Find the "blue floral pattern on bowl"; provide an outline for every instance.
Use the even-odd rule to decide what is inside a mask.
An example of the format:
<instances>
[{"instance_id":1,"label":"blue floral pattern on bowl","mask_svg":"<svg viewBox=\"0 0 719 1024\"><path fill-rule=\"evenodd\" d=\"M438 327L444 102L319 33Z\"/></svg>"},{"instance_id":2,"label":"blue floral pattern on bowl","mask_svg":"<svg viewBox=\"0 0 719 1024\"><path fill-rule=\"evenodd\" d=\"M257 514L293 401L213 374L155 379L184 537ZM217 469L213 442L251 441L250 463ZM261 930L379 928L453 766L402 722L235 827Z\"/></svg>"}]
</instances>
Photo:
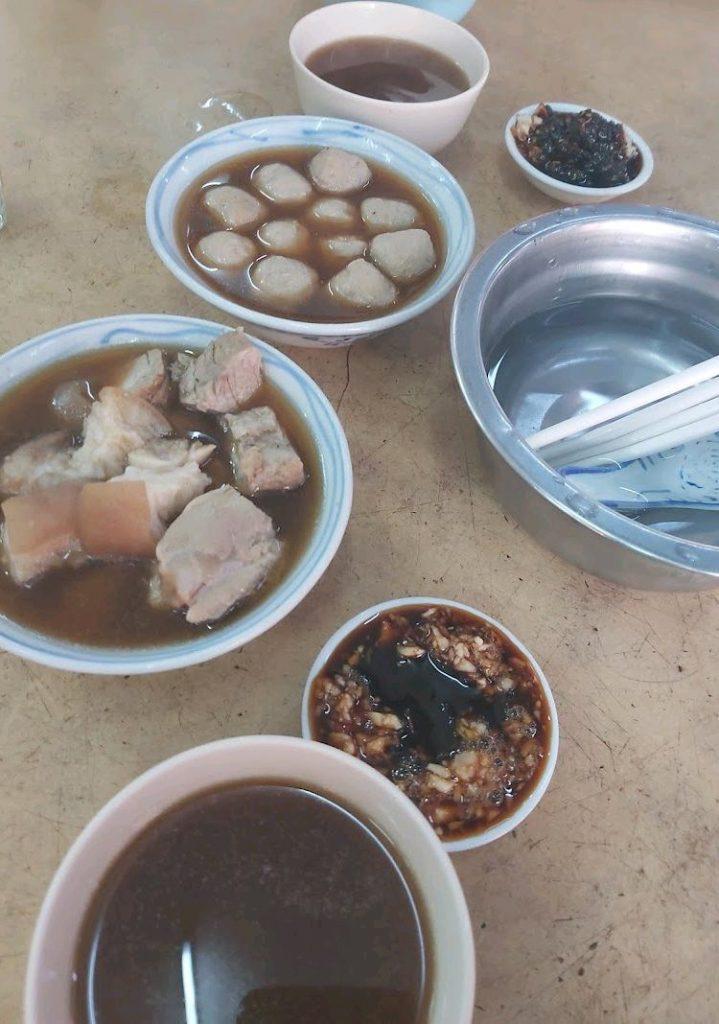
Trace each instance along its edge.
<instances>
[{"instance_id":1,"label":"blue floral pattern on bowl","mask_svg":"<svg viewBox=\"0 0 719 1024\"><path fill-rule=\"evenodd\" d=\"M63 641L30 629L0 614L0 647L18 655L40 663L65 670L109 674L135 674L161 671L201 663L244 645L278 623L305 597L323 574L335 554L346 529L352 501L352 468L345 433L329 401L315 382L287 356L254 337L253 341L261 350L265 374L281 389L303 418L317 446L323 487L320 511L306 549L282 582L247 613L192 639L176 643L134 649L94 647ZM156 343L169 348L204 347L229 327L214 322L180 316L131 314L87 321L58 328L10 350L0 358L0 396L27 377L56 362L103 346Z\"/></svg>"},{"instance_id":2,"label":"blue floral pattern on bowl","mask_svg":"<svg viewBox=\"0 0 719 1024\"><path fill-rule=\"evenodd\" d=\"M163 263L185 287L251 328L254 333L272 342L322 348L344 346L363 338L369 338L416 317L438 303L459 281L472 255L475 241L474 218L467 198L455 178L433 157L403 139L378 129L339 119L298 115L289 115L250 120L226 126L193 140L171 158L157 174L149 190L146 203L146 226L151 243ZM179 201L189 187L210 168L245 151L305 144L311 146L336 146L388 167L409 179L435 209L444 231L445 259L441 269L429 286L403 307L373 319L348 323L329 324L290 320L245 307L217 293L187 265L175 236L175 216Z\"/></svg>"},{"instance_id":3,"label":"blue floral pattern on bowl","mask_svg":"<svg viewBox=\"0 0 719 1024\"><path fill-rule=\"evenodd\" d=\"M684 445L653 455L625 462L587 468L579 466L563 468L562 475L569 477L594 499L610 507L630 511L680 507L690 509L719 510L719 433L709 438Z\"/></svg>"}]
</instances>

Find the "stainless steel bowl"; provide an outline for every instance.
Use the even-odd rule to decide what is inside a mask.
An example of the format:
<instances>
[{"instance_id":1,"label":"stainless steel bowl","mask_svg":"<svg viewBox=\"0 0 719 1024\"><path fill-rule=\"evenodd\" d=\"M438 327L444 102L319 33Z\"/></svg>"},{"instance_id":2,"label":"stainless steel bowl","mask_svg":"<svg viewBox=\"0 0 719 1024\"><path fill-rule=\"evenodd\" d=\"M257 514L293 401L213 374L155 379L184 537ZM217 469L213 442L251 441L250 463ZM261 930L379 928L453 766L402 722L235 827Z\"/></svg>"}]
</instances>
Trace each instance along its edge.
<instances>
[{"instance_id":1,"label":"stainless steel bowl","mask_svg":"<svg viewBox=\"0 0 719 1024\"><path fill-rule=\"evenodd\" d=\"M624 585L648 589L693 590L719 586L719 513L651 512L633 520L596 502L543 462L523 440L526 434L719 353L719 224L658 207L620 205L564 209L518 226L491 245L471 266L456 297L452 323L452 351L456 373L465 398L481 430L480 441L499 499L510 514L547 547L589 572Z\"/></svg>"}]
</instances>

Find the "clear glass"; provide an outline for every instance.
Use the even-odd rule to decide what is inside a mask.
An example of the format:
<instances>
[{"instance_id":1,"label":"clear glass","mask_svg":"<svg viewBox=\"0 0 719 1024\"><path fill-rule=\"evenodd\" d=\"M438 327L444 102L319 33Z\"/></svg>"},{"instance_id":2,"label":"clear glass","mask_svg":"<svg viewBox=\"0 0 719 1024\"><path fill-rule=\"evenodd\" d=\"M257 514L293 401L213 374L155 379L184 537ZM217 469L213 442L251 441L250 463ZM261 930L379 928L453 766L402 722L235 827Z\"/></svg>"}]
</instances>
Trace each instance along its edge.
<instances>
[{"instance_id":1,"label":"clear glass","mask_svg":"<svg viewBox=\"0 0 719 1024\"><path fill-rule=\"evenodd\" d=\"M273 111L269 103L262 97L252 93L238 91L229 93L219 93L208 97L200 103L190 122L190 126L194 134L199 135L235 122L273 115Z\"/></svg>"}]
</instances>

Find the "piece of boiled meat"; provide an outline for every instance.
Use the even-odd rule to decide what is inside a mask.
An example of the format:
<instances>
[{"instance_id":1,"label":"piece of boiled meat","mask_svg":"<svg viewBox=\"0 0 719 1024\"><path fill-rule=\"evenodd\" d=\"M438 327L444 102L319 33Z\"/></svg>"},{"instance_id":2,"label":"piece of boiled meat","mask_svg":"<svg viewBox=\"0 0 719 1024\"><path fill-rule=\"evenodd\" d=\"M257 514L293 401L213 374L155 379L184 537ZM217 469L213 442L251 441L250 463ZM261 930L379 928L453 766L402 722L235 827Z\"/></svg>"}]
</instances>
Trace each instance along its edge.
<instances>
[{"instance_id":1,"label":"piece of boiled meat","mask_svg":"<svg viewBox=\"0 0 719 1024\"><path fill-rule=\"evenodd\" d=\"M268 407L258 407L236 415L225 415L220 419L229 436L231 445L231 459L237 485L241 492L248 495L254 495L261 492L293 489L302 486L305 480L305 471L302 461L279 423L273 410Z\"/></svg>"},{"instance_id":2,"label":"piece of boiled meat","mask_svg":"<svg viewBox=\"0 0 719 1024\"><path fill-rule=\"evenodd\" d=\"M309 166L310 176L317 187L322 191L334 194L346 194L359 191L367 185L371 178L371 170L367 163L359 156L336 148L330 147L322 150L311 159Z\"/></svg>"},{"instance_id":3,"label":"piece of boiled meat","mask_svg":"<svg viewBox=\"0 0 719 1024\"><path fill-rule=\"evenodd\" d=\"M78 526L78 505L81 488L80 484L64 484L44 490L11 497L2 502L3 523L1 533L4 558L12 578L17 584L25 584L52 568L60 566L73 556L81 556L81 545Z\"/></svg>"},{"instance_id":4,"label":"piece of boiled meat","mask_svg":"<svg viewBox=\"0 0 719 1024\"><path fill-rule=\"evenodd\" d=\"M300 173L290 166L279 162L261 165L252 175L252 184L268 199L273 202L285 205L301 205L308 201L312 194L312 186Z\"/></svg>"},{"instance_id":5,"label":"piece of boiled meat","mask_svg":"<svg viewBox=\"0 0 719 1024\"><path fill-rule=\"evenodd\" d=\"M118 386L129 393L142 398L156 406L166 406L170 396L170 383L164 356L160 349L152 349L135 358L124 371L118 381Z\"/></svg>"},{"instance_id":6,"label":"piece of boiled meat","mask_svg":"<svg viewBox=\"0 0 719 1024\"><path fill-rule=\"evenodd\" d=\"M215 445L179 439L161 439L131 453L128 457L128 464L123 474L115 478L116 481L141 481L145 484L150 507L155 520L165 524L178 515L192 499L204 492L211 483L211 478L200 470L200 466L207 461L215 450Z\"/></svg>"},{"instance_id":7,"label":"piece of boiled meat","mask_svg":"<svg viewBox=\"0 0 719 1024\"><path fill-rule=\"evenodd\" d=\"M363 259L359 258L350 262L347 266L332 277L328 284L331 295L341 301L357 308L376 309L387 307L395 301L398 293L394 284L372 264Z\"/></svg>"},{"instance_id":8,"label":"piece of boiled meat","mask_svg":"<svg viewBox=\"0 0 719 1024\"><path fill-rule=\"evenodd\" d=\"M195 245L194 254L203 264L223 269L241 267L251 262L255 255L256 249L255 243L250 239L230 231L216 231L205 236Z\"/></svg>"},{"instance_id":9,"label":"piece of boiled meat","mask_svg":"<svg viewBox=\"0 0 719 1024\"><path fill-rule=\"evenodd\" d=\"M263 220L267 212L266 206L254 196L246 191L237 187L229 185L220 185L208 188L202 194L202 203L209 212L228 229L239 230L246 230L254 227Z\"/></svg>"},{"instance_id":10,"label":"piece of boiled meat","mask_svg":"<svg viewBox=\"0 0 719 1024\"><path fill-rule=\"evenodd\" d=\"M71 462L72 452L69 435L61 431L43 434L21 445L5 457L0 468L0 492L4 494L18 494L59 485L72 479Z\"/></svg>"},{"instance_id":11,"label":"piece of boiled meat","mask_svg":"<svg viewBox=\"0 0 719 1024\"><path fill-rule=\"evenodd\" d=\"M164 525L154 512L149 499L147 486L144 481L119 479L111 481L87 483L81 488L78 505L78 533L82 550L90 557L101 559L132 558L150 558L154 556L157 542L164 529Z\"/></svg>"},{"instance_id":12,"label":"piece of boiled meat","mask_svg":"<svg viewBox=\"0 0 719 1024\"><path fill-rule=\"evenodd\" d=\"M71 456L70 470L77 478L101 480L118 475L125 467L129 453L158 438L169 435L172 431L171 425L162 413L147 400L116 387L104 387L85 421L83 443Z\"/></svg>"},{"instance_id":13,"label":"piece of boiled meat","mask_svg":"<svg viewBox=\"0 0 719 1024\"><path fill-rule=\"evenodd\" d=\"M262 384L262 363L259 350L247 340L241 328L221 335L196 358L182 352L178 358L180 374L179 379L179 397L183 405L205 412L216 413L233 412L252 397Z\"/></svg>"},{"instance_id":14,"label":"piece of boiled meat","mask_svg":"<svg viewBox=\"0 0 719 1024\"><path fill-rule=\"evenodd\" d=\"M168 529L157 546L158 570L162 598L173 607L186 609L187 622L198 623L217 620L239 601L253 593L264 580L280 556L282 546L270 517L230 486L223 486L194 499Z\"/></svg>"}]
</instances>

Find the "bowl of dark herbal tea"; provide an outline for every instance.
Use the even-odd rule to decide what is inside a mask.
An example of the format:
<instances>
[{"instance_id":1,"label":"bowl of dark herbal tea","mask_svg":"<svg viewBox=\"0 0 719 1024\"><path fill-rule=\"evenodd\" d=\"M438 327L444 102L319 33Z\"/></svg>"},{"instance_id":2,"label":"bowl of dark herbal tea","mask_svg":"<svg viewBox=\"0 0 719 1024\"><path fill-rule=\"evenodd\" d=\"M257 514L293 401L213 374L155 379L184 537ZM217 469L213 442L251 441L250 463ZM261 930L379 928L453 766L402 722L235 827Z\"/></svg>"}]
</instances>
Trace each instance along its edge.
<instances>
[{"instance_id":1,"label":"bowl of dark herbal tea","mask_svg":"<svg viewBox=\"0 0 719 1024\"><path fill-rule=\"evenodd\" d=\"M134 314L69 325L13 348L1 358L0 411L0 647L31 660L66 670L125 675L173 669L203 662L247 643L282 619L308 592L327 568L343 536L351 506L352 474L347 442L333 409L317 385L285 355L249 335L210 322L175 316Z\"/></svg>"},{"instance_id":2,"label":"bowl of dark herbal tea","mask_svg":"<svg viewBox=\"0 0 719 1024\"><path fill-rule=\"evenodd\" d=\"M301 106L306 113L340 117L362 122L392 132L432 153L446 147L463 128L487 79L490 67L488 55L476 37L460 26L430 11L394 3L359 0L318 9L303 17L292 29L289 44Z\"/></svg>"},{"instance_id":3,"label":"bowl of dark herbal tea","mask_svg":"<svg viewBox=\"0 0 719 1024\"><path fill-rule=\"evenodd\" d=\"M556 764L559 736L556 709L549 685L537 663L521 642L493 619L462 603L428 598L410 598L383 603L360 613L338 630L320 652L311 669L302 701L302 735L333 746L369 764L386 777L418 807L449 851L456 852L482 846L510 832L532 812L547 789Z\"/></svg>"},{"instance_id":4,"label":"bowl of dark herbal tea","mask_svg":"<svg viewBox=\"0 0 719 1024\"><path fill-rule=\"evenodd\" d=\"M640 135L621 121L602 112L575 103L538 103L524 108L510 118L505 128L505 141L509 154L527 179L543 193L567 205L593 204L618 198L637 190L647 183L653 171L652 150Z\"/></svg>"},{"instance_id":5,"label":"bowl of dark herbal tea","mask_svg":"<svg viewBox=\"0 0 719 1024\"><path fill-rule=\"evenodd\" d=\"M25 1024L134 1024L159 1020L192 1022L212 1020L265 1024L328 1020L340 1024L472 1024L475 963L471 926L464 896L452 863L423 816L383 776L333 748L291 737L253 736L223 740L187 751L151 769L127 786L89 823L65 857L43 903L30 949L25 994Z\"/></svg>"}]
</instances>

